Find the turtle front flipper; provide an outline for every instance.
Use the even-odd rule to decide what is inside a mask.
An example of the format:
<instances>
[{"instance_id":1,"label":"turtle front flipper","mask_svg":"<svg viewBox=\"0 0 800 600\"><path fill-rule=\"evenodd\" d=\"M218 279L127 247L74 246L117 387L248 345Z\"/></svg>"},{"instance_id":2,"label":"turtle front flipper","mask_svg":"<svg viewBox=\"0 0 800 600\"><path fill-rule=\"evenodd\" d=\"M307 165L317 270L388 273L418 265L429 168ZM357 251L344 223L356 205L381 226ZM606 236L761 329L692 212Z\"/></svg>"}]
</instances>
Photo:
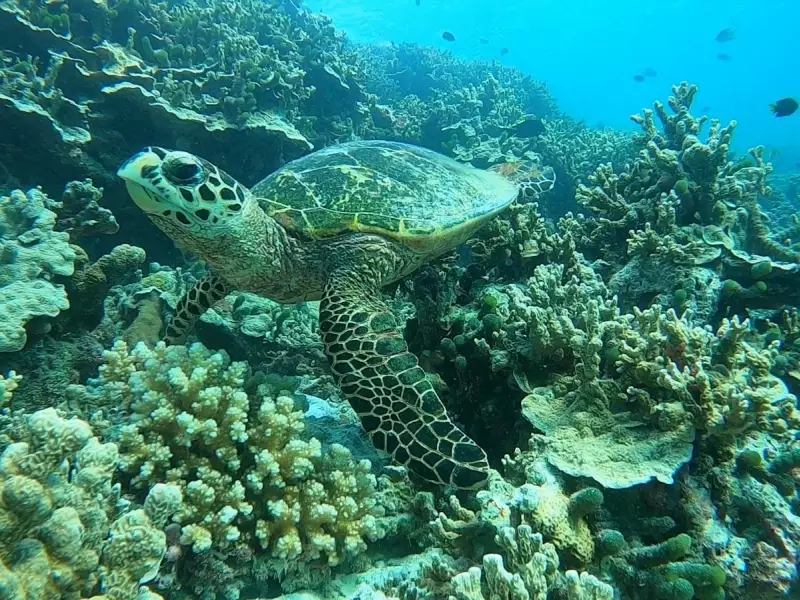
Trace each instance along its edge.
<instances>
[{"instance_id":1,"label":"turtle front flipper","mask_svg":"<svg viewBox=\"0 0 800 600\"><path fill-rule=\"evenodd\" d=\"M485 452L450 421L443 405L414 355L409 352L395 318L382 297L377 277L371 278L362 273L342 269L333 273L328 279L320 306L320 324L325 351L340 387L358 415L373 444L418 475L432 483L470 489L482 487L487 481L489 466Z\"/></svg>"},{"instance_id":2,"label":"turtle front flipper","mask_svg":"<svg viewBox=\"0 0 800 600\"><path fill-rule=\"evenodd\" d=\"M191 289L182 297L177 306L175 314L168 324L165 331L164 340L167 344L176 344L181 343L203 313L219 301L227 296L230 291L227 284L220 278L212 274L209 274L197 281Z\"/></svg>"}]
</instances>

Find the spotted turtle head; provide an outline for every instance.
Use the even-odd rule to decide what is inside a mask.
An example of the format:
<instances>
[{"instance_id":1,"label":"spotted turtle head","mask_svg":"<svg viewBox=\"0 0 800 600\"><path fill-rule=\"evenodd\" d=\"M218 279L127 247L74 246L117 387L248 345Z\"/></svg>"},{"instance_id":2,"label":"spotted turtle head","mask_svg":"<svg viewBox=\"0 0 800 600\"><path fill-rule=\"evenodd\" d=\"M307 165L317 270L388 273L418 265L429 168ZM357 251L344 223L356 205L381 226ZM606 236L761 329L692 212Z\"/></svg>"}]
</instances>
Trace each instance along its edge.
<instances>
[{"instance_id":1,"label":"spotted turtle head","mask_svg":"<svg viewBox=\"0 0 800 600\"><path fill-rule=\"evenodd\" d=\"M118 175L125 181L128 192L135 203L163 230L170 235L180 235L185 232L195 236L214 235L232 229L241 218L247 204L253 201L247 189L227 174L208 162L187 152L166 150L158 147L148 147L125 162L118 170Z\"/></svg>"}]
</instances>

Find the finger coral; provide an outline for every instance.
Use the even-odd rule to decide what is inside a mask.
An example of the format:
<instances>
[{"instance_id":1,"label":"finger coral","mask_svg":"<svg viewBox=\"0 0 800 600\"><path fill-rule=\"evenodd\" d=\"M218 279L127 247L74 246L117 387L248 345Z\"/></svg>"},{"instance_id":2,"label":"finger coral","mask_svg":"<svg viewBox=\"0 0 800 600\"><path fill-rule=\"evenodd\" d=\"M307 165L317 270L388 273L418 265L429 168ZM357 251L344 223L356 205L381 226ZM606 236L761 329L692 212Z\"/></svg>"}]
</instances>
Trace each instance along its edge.
<instances>
[{"instance_id":1,"label":"finger coral","mask_svg":"<svg viewBox=\"0 0 800 600\"><path fill-rule=\"evenodd\" d=\"M115 407L131 414L131 421L119 427L120 465L133 486L146 490L164 481L179 486L186 501L172 519L182 526L182 541L198 552L230 548L235 542L257 544L277 560L323 560L331 566L364 552L367 542L383 538L395 525L378 500L378 483L367 460L356 461L345 447L335 444L324 450L318 439L306 437L303 412L295 408L293 398L285 392L276 393L262 384L254 395L244 392L246 364L231 361L224 352L211 352L201 345L167 347L161 342L153 350L140 343L130 351L124 342L118 342L106 354L99 376L77 391L97 406Z\"/></svg>"}]
</instances>

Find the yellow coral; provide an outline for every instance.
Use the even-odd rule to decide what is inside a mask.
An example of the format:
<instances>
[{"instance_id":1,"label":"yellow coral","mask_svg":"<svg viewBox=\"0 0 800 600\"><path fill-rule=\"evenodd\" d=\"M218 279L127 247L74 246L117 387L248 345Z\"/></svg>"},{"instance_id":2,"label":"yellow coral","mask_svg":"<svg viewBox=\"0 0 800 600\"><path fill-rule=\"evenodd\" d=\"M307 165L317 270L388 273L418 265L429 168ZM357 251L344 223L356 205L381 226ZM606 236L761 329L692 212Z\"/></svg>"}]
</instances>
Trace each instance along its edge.
<instances>
[{"instance_id":1,"label":"yellow coral","mask_svg":"<svg viewBox=\"0 0 800 600\"><path fill-rule=\"evenodd\" d=\"M186 499L172 519L182 526L181 539L196 552L228 548L235 544L257 543L277 559L322 559L332 566L365 550L367 541L383 538L389 526L378 503L377 482L368 461L355 461L347 448L334 444L324 451L319 440L305 437L305 418L287 391L275 395L267 385L261 385L252 397L243 390L247 373L246 363L231 362L226 352L213 352L200 345L166 347L162 342L151 349L140 343L131 350L121 341L105 354L107 363L100 369L100 376L80 392L98 406L110 400L120 409L134 413L137 417L119 429L120 467L132 475L132 484L146 489L160 482L176 483ZM251 411L251 402L258 402L256 411Z\"/></svg>"},{"instance_id":2,"label":"yellow coral","mask_svg":"<svg viewBox=\"0 0 800 600\"><path fill-rule=\"evenodd\" d=\"M29 598L62 598L86 596L101 582L103 590L117 600L132 600L137 596L139 583L154 578L166 549L165 535L150 518L151 513L164 522L181 502L180 491L173 487L161 486L145 503L145 508L125 513L110 524L110 518L115 511L112 476L116 468L117 448L114 444L102 444L94 438L88 424L76 419L64 420L51 407L26 417L22 429L26 436L9 444L0 456L0 586L3 598L18 600ZM67 460L75 466L69 474L63 467Z\"/></svg>"}]
</instances>

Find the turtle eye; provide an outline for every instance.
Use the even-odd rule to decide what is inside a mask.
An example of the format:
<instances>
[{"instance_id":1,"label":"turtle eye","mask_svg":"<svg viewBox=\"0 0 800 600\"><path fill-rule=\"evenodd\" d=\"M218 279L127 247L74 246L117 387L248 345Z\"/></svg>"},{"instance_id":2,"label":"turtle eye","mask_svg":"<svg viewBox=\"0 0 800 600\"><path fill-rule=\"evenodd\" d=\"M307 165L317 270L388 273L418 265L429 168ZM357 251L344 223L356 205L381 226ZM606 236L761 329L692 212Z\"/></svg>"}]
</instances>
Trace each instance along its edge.
<instances>
[{"instance_id":1,"label":"turtle eye","mask_svg":"<svg viewBox=\"0 0 800 600\"><path fill-rule=\"evenodd\" d=\"M165 162L163 169L164 175L175 183L183 184L200 182L203 177L203 169L199 162L190 157L185 156L181 156Z\"/></svg>"}]
</instances>

